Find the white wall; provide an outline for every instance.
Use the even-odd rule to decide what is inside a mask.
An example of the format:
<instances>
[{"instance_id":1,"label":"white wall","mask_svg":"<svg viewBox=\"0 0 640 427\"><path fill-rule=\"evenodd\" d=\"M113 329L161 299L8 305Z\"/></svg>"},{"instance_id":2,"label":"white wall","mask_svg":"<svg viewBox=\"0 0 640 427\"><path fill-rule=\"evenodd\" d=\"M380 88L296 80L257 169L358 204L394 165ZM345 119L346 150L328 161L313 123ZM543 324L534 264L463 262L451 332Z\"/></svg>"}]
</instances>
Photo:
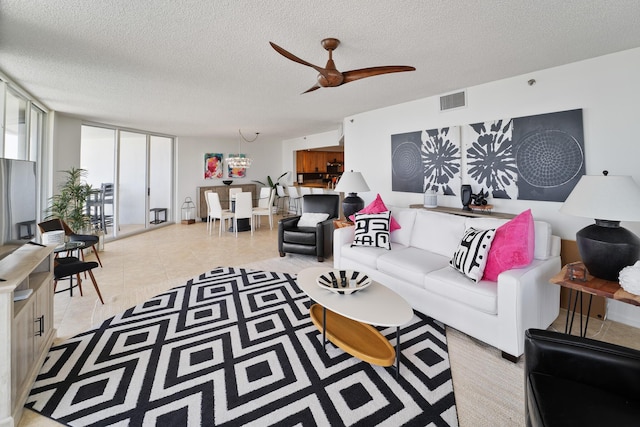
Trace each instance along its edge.
<instances>
[{"instance_id":1,"label":"white wall","mask_svg":"<svg viewBox=\"0 0 640 427\"><path fill-rule=\"evenodd\" d=\"M613 175L631 175L640 184L640 145L638 141L638 104L640 97L640 48L614 54L473 87L467 88L468 107L446 112L439 112L439 96L393 106L348 117L344 122L345 146L345 168L361 171L373 191L360 195L368 202L379 192L388 205L404 206L423 202L423 194L396 192L391 191L391 134L474 123L502 118L517 117L582 108L584 128L586 173L595 175L606 169ZM594 221L558 213L561 203L491 199L496 211L517 213L530 207L535 218L547 220L552 224L554 233L566 239L574 240L576 231ZM609 318L640 327L640 308L612 301L609 306ZM438 195L439 204L449 206L461 206L459 197ZM622 223L625 227L640 235L640 223ZM538 82L531 87L526 83L531 78Z\"/></svg>"},{"instance_id":2,"label":"white wall","mask_svg":"<svg viewBox=\"0 0 640 427\"><path fill-rule=\"evenodd\" d=\"M177 193L176 208L178 221L182 205L186 197L190 197L197 206L198 202L196 187L205 186L223 185L222 181L227 179L227 171L226 164L223 179L204 179L204 153L223 153L226 159L230 153L235 153L239 152L237 139L224 141L207 138L179 137L177 145L177 182L176 189ZM239 151L254 159L252 166L247 169L245 178L232 178L234 184L248 184L256 180L266 183L268 175L275 179L285 171L282 166L280 141L272 141L262 135L252 143L242 143Z\"/></svg>"}]
</instances>

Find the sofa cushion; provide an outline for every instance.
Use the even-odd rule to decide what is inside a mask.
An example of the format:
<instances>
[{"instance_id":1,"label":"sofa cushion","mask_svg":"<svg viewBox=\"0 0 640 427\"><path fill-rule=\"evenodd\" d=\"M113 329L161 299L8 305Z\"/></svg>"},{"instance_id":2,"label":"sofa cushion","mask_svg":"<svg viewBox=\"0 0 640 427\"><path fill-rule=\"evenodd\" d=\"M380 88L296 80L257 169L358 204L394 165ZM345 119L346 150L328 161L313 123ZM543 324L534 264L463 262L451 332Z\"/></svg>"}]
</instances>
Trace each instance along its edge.
<instances>
[{"instance_id":1,"label":"sofa cushion","mask_svg":"<svg viewBox=\"0 0 640 427\"><path fill-rule=\"evenodd\" d=\"M457 249L454 254L450 262L451 266L456 269L475 282L477 282L482 278L492 241L495 235L495 229L479 230L470 227L464 234Z\"/></svg>"},{"instance_id":2,"label":"sofa cushion","mask_svg":"<svg viewBox=\"0 0 640 427\"><path fill-rule=\"evenodd\" d=\"M356 213L354 222L355 226L352 246L372 246L391 250L390 233L389 229L390 225L390 211L385 212L372 214L364 214Z\"/></svg>"},{"instance_id":3,"label":"sofa cushion","mask_svg":"<svg viewBox=\"0 0 640 427\"><path fill-rule=\"evenodd\" d=\"M534 221L535 238L534 253L534 259L544 260L548 259L551 255L552 247L552 241L551 226L548 222L540 221Z\"/></svg>"},{"instance_id":4,"label":"sofa cushion","mask_svg":"<svg viewBox=\"0 0 640 427\"><path fill-rule=\"evenodd\" d=\"M432 271L446 267L449 261L449 257L437 254L413 247L409 247L402 251L393 250L377 258L377 268L379 271L395 277L400 277L410 283L422 287L424 280L424 276Z\"/></svg>"},{"instance_id":5,"label":"sofa cushion","mask_svg":"<svg viewBox=\"0 0 640 427\"><path fill-rule=\"evenodd\" d=\"M379 194L377 194L376 199L364 208L356 213L381 213L389 210L381 198ZM391 216L390 221L390 232L394 231L401 228L401 226L394 218L394 216ZM353 222L355 222L355 214L348 218Z\"/></svg>"},{"instance_id":6,"label":"sofa cushion","mask_svg":"<svg viewBox=\"0 0 640 427\"><path fill-rule=\"evenodd\" d=\"M381 256L386 254L400 252L408 248L402 244L391 243L391 251L382 248L362 246L352 246L348 244L343 245L340 252L343 259L355 262L373 270L377 270L377 259Z\"/></svg>"},{"instance_id":7,"label":"sofa cushion","mask_svg":"<svg viewBox=\"0 0 640 427\"><path fill-rule=\"evenodd\" d=\"M461 279L460 273L453 268L447 267L432 272L425 276L423 287L429 291L489 314L497 314L498 309L497 300L497 282L481 280L477 284L469 280Z\"/></svg>"},{"instance_id":8,"label":"sofa cushion","mask_svg":"<svg viewBox=\"0 0 640 427\"><path fill-rule=\"evenodd\" d=\"M283 242L290 243L307 245L311 245L315 246L316 242L316 231L315 227L305 227L305 228L286 230L284 230L283 237Z\"/></svg>"},{"instance_id":9,"label":"sofa cushion","mask_svg":"<svg viewBox=\"0 0 640 427\"><path fill-rule=\"evenodd\" d=\"M410 245L422 249L439 254L444 256L451 257L456 249L465 230L465 218L461 216L447 214L418 209L415 220Z\"/></svg>"},{"instance_id":10,"label":"sofa cushion","mask_svg":"<svg viewBox=\"0 0 640 427\"><path fill-rule=\"evenodd\" d=\"M533 259L535 242L533 218L530 209L523 212L505 224L496 229L496 233L489 252L483 278L485 280L497 281L498 275L504 271L514 268L521 268L530 264Z\"/></svg>"},{"instance_id":11,"label":"sofa cushion","mask_svg":"<svg viewBox=\"0 0 640 427\"><path fill-rule=\"evenodd\" d=\"M397 208L391 208L392 213L400 225L402 227L391 233L391 243L399 243L405 246L409 246L410 245L417 209Z\"/></svg>"}]
</instances>

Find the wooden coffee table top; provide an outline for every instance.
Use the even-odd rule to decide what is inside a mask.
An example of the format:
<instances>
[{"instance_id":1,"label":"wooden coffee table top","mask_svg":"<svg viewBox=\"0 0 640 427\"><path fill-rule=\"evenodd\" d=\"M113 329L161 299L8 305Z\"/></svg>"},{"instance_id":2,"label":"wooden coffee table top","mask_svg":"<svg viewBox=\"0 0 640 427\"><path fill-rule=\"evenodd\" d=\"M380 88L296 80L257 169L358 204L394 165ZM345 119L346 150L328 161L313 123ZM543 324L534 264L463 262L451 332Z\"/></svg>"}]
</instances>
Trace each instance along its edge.
<instances>
[{"instance_id":1,"label":"wooden coffee table top","mask_svg":"<svg viewBox=\"0 0 640 427\"><path fill-rule=\"evenodd\" d=\"M375 281L366 288L349 295L341 295L322 288L316 282L317 277L321 274L334 269L327 267L315 267L306 269L300 272L297 277L298 286L314 301L330 310L347 318L372 325L395 327L401 326L411 321L414 315L412 307L405 299L390 289Z\"/></svg>"},{"instance_id":2,"label":"wooden coffee table top","mask_svg":"<svg viewBox=\"0 0 640 427\"><path fill-rule=\"evenodd\" d=\"M395 349L383 335L373 326L347 318L327 309L326 312L326 333L329 340L344 351L359 359L369 363L381 366L389 366L393 365L396 355ZM323 327L323 307L318 304L313 304L310 309L310 317L315 326L322 332Z\"/></svg>"}]
</instances>

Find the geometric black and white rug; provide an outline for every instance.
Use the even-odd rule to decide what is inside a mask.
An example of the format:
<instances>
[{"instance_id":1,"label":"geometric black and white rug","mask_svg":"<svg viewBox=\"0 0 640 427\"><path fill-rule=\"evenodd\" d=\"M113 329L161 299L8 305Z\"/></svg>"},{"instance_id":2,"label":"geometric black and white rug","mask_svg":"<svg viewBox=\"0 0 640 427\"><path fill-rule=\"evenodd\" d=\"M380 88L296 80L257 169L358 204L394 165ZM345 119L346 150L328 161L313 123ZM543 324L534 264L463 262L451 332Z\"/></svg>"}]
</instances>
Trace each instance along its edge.
<instances>
[{"instance_id":1,"label":"geometric black and white rug","mask_svg":"<svg viewBox=\"0 0 640 427\"><path fill-rule=\"evenodd\" d=\"M356 426L454 426L458 424L444 326L417 312L411 323L402 328L401 378L396 379L394 369L371 365L354 358L328 343L326 356L322 350L321 335L309 318L310 299L296 286L295 275L234 268L218 268L132 308L92 329L51 348L25 406L68 426ZM395 345L395 327L378 329Z\"/></svg>"}]
</instances>

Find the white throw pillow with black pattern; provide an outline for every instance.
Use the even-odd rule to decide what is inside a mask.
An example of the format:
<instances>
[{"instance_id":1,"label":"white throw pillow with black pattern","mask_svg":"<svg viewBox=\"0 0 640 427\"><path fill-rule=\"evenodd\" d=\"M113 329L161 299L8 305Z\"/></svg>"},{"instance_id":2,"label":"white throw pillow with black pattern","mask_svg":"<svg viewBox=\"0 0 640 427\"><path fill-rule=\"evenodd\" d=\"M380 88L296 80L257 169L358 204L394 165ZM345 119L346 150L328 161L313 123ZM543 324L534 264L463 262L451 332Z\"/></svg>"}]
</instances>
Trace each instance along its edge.
<instances>
[{"instance_id":1,"label":"white throw pillow with black pattern","mask_svg":"<svg viewBox=\"0 0 640 427\"><path fill-rule=\"evenodd\" d=\"M487 260L489 251L495 234L495 229L481 230L470 228L465 231L463 237L449 264L475 282L481 280Z\"/></svg>"},{"instance_id":2,"label":"white throw pillow with black pattern","mask_svg":"<svg viewBox=\"0 0 640 427\"><path fill-rule=\"evenodd\" d=\"M391 249L390 236L390 221L391 211L386 211L381 213L363 214L355 213L355 223L354 239L351 246L370 246L383 248L389 250Z\"/></svg>"}]
</instances>

